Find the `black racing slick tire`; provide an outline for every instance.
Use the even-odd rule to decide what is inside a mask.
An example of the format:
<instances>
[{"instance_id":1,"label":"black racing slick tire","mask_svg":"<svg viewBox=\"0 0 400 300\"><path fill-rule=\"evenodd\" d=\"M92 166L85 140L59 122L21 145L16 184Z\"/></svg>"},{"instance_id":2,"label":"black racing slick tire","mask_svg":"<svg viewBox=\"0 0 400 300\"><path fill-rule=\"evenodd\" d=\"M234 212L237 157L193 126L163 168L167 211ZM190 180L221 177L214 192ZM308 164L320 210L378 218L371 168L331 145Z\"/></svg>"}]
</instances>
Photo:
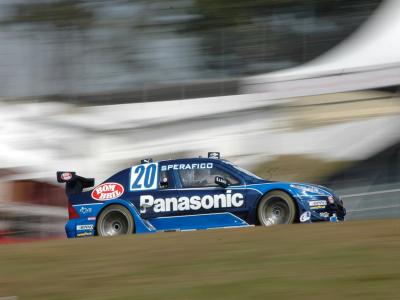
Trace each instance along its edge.
<instances>
[{"instance_id":1,"label":"black racing slick tire","mask_svg":"<svg viewBox=\"0 0 400 300\"><path fill-rule=\"evenodd\" d=\"M129 234L133 233L135 227L133 218L130 212L126 207L119 205L110 205L103 210L97 220L97 225L96 227L98 236L115 236Z\"/></svg>"},{"instance_id":2,"label":"black racing slick tire","mask_svg":"<svg viewBox=\"0 0 400 300\"><path fill-rule=\"evenodd\" d=\"M297 214L297 209L296 205L294 201L290 195L282 191L272 191L263 196L263 197L260 201L257 211L258 219L261 225L266 226L270 226L280 224L290 224L295 222Z\"/></svg>"}]
</instances>

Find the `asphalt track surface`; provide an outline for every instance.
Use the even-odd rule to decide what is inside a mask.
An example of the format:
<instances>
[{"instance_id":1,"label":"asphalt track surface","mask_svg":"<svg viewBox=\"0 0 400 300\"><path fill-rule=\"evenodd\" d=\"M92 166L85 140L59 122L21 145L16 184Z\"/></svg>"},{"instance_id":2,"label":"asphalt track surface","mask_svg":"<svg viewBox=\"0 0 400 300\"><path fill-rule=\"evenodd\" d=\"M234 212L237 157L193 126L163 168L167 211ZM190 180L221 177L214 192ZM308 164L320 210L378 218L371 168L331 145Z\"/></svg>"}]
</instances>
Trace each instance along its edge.
<instances>
[{"instance_id":1,"label":"asphalt track surface","mask_svg":"<svg viewBox=\"0 0 400 300\"><path fill-rule=\"evenodd\" d=\"M400 181L399 183L380 185L376 185L368 187L363 187L341 190L337 190L337 192L342 198L347 211L346 220L376 219L395 218L400 218Z\"/></svg>"}]
</instances>

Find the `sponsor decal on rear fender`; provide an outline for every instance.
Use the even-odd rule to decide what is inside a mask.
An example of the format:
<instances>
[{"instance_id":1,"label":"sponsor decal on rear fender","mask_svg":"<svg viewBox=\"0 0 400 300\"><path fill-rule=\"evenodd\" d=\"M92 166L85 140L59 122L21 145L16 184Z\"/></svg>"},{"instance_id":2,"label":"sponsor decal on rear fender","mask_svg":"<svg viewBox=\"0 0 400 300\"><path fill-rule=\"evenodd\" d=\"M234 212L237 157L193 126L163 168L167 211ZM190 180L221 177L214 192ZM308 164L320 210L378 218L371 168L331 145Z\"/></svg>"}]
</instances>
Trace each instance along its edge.
<instances>
[{"instance_id":1,"label":"sponsor decal on rear fender","mask_svg":"<svg viewBox=\"0 0 400 300\"><path fill-rule=\"evenodd\" d=\"M94 229L94 225L90 224L86 224L88 225L78 225L76 226L76 230L92 230Z\"/></svg>"},{"instance_id":2,"label":"sponsor decal on rear fender","mask_svg":"<svg viewBox=\"0 0 400 300\"><path fill-rule=\"evenodd\" d=\"M101 184L92 190L91 196L94 200L101 201L105 201L115 199L121 196L124 192L124 188L121 184L113 182L107 183L109 182Z\"/></svg>"}]
</instances>

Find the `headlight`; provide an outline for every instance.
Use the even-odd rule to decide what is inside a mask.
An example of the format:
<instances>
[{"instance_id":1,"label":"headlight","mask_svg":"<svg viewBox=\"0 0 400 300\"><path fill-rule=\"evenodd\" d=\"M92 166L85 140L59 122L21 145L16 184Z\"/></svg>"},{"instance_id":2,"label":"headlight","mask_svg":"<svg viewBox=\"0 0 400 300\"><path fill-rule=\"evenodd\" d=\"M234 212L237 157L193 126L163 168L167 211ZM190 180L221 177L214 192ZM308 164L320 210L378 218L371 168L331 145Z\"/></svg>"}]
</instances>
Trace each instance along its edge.
<instances>
[{"instance_id":1,"label":"headlight","mask_svg":"<svg viewBox=\"0 0 400 300\"><path fill-rule=\"evenodd\" d=\"M307 192L311 193L320 194L326 194L323 191L316 187L312 186L305 185L291 184L290 186L294 188L302 191L307 193Z\"/></svg>"}]
</instances>

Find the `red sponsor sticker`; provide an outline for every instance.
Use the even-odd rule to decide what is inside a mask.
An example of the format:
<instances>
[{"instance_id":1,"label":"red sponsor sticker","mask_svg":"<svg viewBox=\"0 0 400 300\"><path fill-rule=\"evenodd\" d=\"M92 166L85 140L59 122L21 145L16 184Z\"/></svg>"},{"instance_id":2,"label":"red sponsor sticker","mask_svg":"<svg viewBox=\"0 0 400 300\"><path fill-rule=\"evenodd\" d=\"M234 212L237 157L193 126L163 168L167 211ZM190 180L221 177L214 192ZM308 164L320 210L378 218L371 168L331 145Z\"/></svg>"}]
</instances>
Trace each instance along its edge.
<instances>
[{"instance_id":1,"label":"red sponsor sticker","mask_svg":"<svg viewBox=\"0 0 400 300\"><path fill-rule=\"evenodd\" d=\"M67 181L71 179L72 179L72 173L68 172L63 173L61 174L61 178L62 180Z\"/></svg>"},{"instance_id":2,"label":"red sponsor sticker","mask_svg":"<svg viewBox=\"0 0 400 300\"><path fill-rule=\"evenodd\" d=\"M100 184L100 185L94 188L91 194L91 196L94 200L101 201L105 201L117 198L123 194L124 192L124 188L121 184L112 182L110 183L106 183Z\"/></svg>"}]
</instances>

